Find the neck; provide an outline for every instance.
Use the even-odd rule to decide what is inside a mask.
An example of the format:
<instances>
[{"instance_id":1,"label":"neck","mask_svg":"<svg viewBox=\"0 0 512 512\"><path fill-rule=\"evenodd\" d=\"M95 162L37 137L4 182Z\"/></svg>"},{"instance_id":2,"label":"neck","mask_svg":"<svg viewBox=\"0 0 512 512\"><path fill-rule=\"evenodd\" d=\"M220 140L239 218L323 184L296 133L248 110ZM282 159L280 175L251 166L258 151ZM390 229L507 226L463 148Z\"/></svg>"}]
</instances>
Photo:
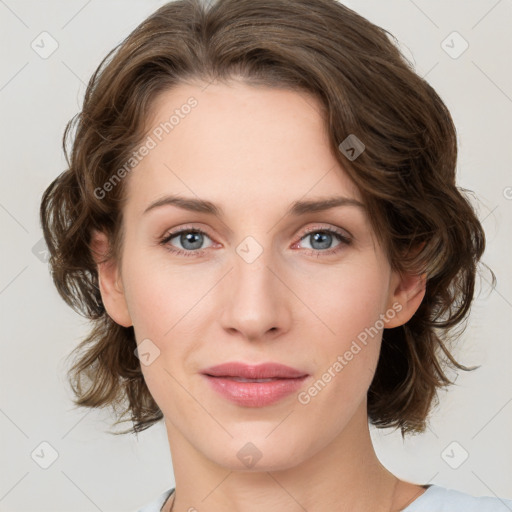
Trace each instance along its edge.
<instances>
[{"instance_id":1,"label":"neck","mask_svg":"<svg viewBox=\"0 0 512 512\"><path fill-rule=\"evenodd\" d=\"M373 448L365 408L352 417L351 421L332 442L324 445L309 457L298 458L298 463L287 465L257 464L251 469L240 470L234 462L218 463L195 449L174 425L166 421L167 432L171 449L176 485L175 499L171 498L164 508L166 512L170 510L206 509L210 512L232 511L242 512L295 512L300 508L313 512L324 510L385 512L400 510L414 497L413 490L418 495L418 486L401 482L380 463ZM245 445L243 441L237 440L232 447ZM411 487L406 490L403 484Z\"/></svg>"}]
</instances>

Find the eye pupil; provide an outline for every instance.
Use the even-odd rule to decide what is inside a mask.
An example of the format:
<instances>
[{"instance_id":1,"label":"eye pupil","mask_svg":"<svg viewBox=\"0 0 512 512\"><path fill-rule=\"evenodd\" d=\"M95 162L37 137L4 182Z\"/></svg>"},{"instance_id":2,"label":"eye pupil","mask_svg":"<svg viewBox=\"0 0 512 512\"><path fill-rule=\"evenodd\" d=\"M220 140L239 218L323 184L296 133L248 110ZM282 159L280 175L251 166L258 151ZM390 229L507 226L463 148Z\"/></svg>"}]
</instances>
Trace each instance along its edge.
<instances>
[{"instance_id":1,"label":"eye pupil","mask_svg":"<svg viewBox=\"0 0 512 512\"><path fill-rule=\"evenodd\" d=\"M185 234L181 234L180 238L180 242L185 249L194 250L199 249L203 242L203 234L196 232L188 232Z\"/></svg>"},{"instance_id":2,"label":"eye pupil","mask_svg":"<svg viewBox=\"0 0 512 512\"><path fill-rule=\"evenodd\" d=\"M324 232L317 232L311 236L310 234L311 246L315 249L324 249L329 248L332 242L332 235L328 233ZM319 243L319 246L315 246L316 243Z\"/></svg>"}]
</instances>

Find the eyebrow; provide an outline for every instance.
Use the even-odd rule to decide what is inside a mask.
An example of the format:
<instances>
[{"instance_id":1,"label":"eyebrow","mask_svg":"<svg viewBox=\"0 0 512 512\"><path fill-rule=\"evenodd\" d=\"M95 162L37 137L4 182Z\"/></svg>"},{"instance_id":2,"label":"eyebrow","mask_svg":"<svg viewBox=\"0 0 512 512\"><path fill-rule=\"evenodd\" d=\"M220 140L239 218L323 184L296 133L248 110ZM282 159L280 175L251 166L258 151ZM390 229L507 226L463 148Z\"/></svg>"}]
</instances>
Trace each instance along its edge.
<instances>
[{"instance_id":1,"label":"eyebrow","mask_svg":"<svg viewBox=\"0 0 512 512\"><path fill-rule=\"evenodd\" d=\"M365 209L365 205L356 199L340 196L335 196L331 197L327 197L315 200L295 201L289 208L284 216L296 216L303 215L307 213L323 211L337 207L346 206L353 206ZM190 198L174 195L168 195L153 202L144 210L143 214L160 207L170 205L194 212L204 213L220 217L224 215L222 208L209 201L196 198Z\"/></svg>"}]
</instances>

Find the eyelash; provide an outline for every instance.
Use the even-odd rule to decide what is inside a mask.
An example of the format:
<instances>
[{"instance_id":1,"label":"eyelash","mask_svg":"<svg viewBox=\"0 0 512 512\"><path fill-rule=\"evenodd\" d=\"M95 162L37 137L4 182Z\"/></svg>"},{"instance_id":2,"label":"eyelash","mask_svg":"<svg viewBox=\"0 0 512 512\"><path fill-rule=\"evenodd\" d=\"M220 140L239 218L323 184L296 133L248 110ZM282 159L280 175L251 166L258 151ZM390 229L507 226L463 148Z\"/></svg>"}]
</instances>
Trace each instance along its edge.
<instances>
[{"instance_id":1,"label":"eyelash","mask_svg":"<svg viewBox=\"0 0 512 512\"><path fill-rule=\"evenodd\" d=\"M309 235L313 233L328 233L333 235L339 240L340 244L331 249L322 250L304 249L308 255L319 257L321 255L329 255L337 253L342 247L342 245L350 245L352 241L340 231L333 228L325 228L313 227L306 230L304 233L294 245L300 242ZM168 244L170 240L183 233L195 233L204 235L211 238L206 232L200 229L191 227L185 227L167 234L159 243L168 251L179 256L194 257L202 257L206 251L206 249L189 250L189 251L175 248Z\"/></svg>"}]
</instances>

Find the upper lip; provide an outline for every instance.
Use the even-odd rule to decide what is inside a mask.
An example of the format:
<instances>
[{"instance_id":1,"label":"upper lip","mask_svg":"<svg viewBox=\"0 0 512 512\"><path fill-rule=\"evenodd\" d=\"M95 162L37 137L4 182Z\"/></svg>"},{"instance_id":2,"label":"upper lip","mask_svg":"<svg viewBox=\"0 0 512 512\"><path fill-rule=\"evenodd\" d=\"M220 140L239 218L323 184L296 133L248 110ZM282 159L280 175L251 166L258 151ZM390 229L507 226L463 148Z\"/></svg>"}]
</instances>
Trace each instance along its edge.
<instances>
[{"instance_id":1,"label":"upper lip","mask_svg":"<svg viewBox=\"0 0 512 512\"><path fill-rule=\"evenodd\" d=\"M249 379L284 378L296 378L308 375L307 373L285 365L277 363L266 363L255 365L251 365L240 362L229 362L210 367L202 371L202 373L208 375L216 377L237 377Z\"/></svg>"}]
</instances>

